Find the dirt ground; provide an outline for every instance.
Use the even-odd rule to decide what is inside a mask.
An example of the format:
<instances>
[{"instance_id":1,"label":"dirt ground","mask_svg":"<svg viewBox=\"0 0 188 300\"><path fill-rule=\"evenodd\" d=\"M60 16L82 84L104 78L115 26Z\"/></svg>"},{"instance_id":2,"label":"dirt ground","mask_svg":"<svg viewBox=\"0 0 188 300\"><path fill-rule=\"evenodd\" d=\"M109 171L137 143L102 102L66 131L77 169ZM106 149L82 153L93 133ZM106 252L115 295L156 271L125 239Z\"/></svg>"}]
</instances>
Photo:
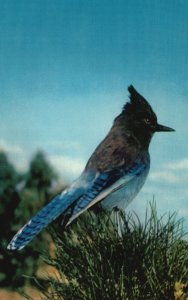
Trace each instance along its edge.
<instances>
[{"instance_id":1,"label":"dirt ground","mask_svg":"<svg viewBox=\"0 0 188 300\"><path fill-rule=\"evenodd\" d=\"M0 289L0 300L26 300L26 298L25 298L19 294L20 293L8 291L4 289ZM40 292L32 288L28 287L25 290L28 295L30 295L30 297L34 300L41 300L41 296Z\"/></svg>"},{"instance_id":2,"label":"dirt ground","mask_svg":"<svg viewBox=\"0 0 188 300\"><path fill-rule=\"evenodd\" d=\"M44 265L39 268L36 274L38 278L44 279L49 277L49 276L59 280L61 280L59 274L56 269L50 266L48 266ZM0 289L0 300L27 300L17 292L10 291L5 289ZM44 295L39 292L38 290L28 286L29 287L25 287L25 293L29 295L33 300L39 300L44 299Z\"/></svg>"}]
</instances>

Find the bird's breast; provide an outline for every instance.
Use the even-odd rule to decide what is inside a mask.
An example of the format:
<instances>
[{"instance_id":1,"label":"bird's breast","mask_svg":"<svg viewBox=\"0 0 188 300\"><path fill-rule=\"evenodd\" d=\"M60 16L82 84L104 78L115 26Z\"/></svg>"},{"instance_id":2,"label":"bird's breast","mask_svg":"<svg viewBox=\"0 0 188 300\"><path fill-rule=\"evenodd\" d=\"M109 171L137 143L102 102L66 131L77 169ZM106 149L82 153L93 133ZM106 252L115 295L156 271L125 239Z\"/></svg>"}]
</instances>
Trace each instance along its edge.
<instances>
[{"instance_id":1,"label":"bird's breast","mask_svg":"<svg viewBox=\"0 0 188 300\"><path fill-rule=\"evenodd\" d=\"M101 203L102 207L106 209L112 209L115 207L117 207L124 210L136 196L144 184L146 180L147 176L149 172L149 164L148 164L142 173L141 173L128 182L127 183L127 179L125 175L125 184L121 183L121 184L119 189L117 189L106 197ZM123 178L121 181L122 182Z\"/></svg>"}]
</instances>

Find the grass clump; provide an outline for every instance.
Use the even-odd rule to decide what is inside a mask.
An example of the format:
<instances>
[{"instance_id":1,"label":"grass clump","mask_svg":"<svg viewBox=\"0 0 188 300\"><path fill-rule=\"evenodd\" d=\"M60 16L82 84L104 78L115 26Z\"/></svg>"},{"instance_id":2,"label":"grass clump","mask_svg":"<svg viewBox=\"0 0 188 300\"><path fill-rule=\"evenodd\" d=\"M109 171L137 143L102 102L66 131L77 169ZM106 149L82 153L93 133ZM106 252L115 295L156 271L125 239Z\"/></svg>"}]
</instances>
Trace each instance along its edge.
<instances>
[{"instance_id":1,"label":"grass clump","mask_svg":"<svg viewBox=\"0 0 188 300\"><path fill-rule=\"evenodd\" d=\"M188 279L188 244L183 238L183 227L182 220L176 220L175 214L167 217L158 218L155 207L156 206L152 205L147 213L143 224L135 214L127 215L121 211L110 214L105 213L95 217L92 213L87 213L82 216L63 233L54 231L53 236L56 247L55 257L46 259L48 264L55 266L60 274L60 280L49 278L48 283L48 293L46 287L42 291L48 299L81 300L128 300L145 299L156 300L168 300L175 299L175 283L180 282L187 285Z\"/></svg>"}]
</instances>

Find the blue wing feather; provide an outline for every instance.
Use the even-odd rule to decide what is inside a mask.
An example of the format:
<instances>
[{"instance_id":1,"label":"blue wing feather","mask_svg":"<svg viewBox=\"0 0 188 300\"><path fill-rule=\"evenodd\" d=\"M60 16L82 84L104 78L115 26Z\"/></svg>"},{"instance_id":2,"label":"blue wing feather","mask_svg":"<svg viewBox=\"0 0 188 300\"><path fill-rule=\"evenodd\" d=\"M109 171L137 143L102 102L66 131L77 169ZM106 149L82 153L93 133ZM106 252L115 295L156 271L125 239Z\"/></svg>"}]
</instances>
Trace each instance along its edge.
<instances>
[{"instance_id":1,"label":"blue wing feather","mask_svg":"<svg viewBox=\"0 0 188 300\"><path fill-rule=\"evenodd\" d=\"M98 173L93 172L86 170L81 176L68 190L63 192L61 195L57 195L51 202L44 207L22 228L18 232L13 238L9 245L8 244L8 249L14 250L17 249L21 249L27 245L39 232L55 219L62 214L65 216L68 215L68 224L76 217L82 212L89 207L96 203L96 199L101 195L105 195L104 191L108 190L108 188L114 185L119 179L124 178L124 182L127 182L136 176L137 176L145 169L145 164L138 162L129 170L119 169L114 169L110 171ZM98 201L104 198L100 197ZM109 190L109 192L113 192L113 190ZM114 188L118 188L118 184L117 186Z\"/></svg>"},{"instance_id":2,"label":"blue wing feather","mask_svg":"<svg viewBox=\"0 0 188 300\"><path fill-rule=\"evenodd\" d=\"M66 223L68 225L81 213L79 212L85 211L88 206L91 207L93 202L95 201L95 205L97 196L101 194L101 192L104 192L111 186L112 186L112 190L109 191L110 193L113 192L113 187L116 189L121 188L121 186L125 184L137 176L138 176L145 170L146 166L146 164L142 162L138 161L133 166L133 167L128 170L129 171L122 169L115 169L107 172L103 172L99 174L99 175L94 181L91 187L92 188L87 189L83 196L78 199L74 205L73 209L70 211L69 209L69 219L67 223L66 222L62 222L65 227ZM122 178L122 181L118 183L120 184L118 185L114 186L112 185ZM99 198L99 201L103 200L106 196L105 192L104 195L104 197Z\"/></svg>"}]
</instances>

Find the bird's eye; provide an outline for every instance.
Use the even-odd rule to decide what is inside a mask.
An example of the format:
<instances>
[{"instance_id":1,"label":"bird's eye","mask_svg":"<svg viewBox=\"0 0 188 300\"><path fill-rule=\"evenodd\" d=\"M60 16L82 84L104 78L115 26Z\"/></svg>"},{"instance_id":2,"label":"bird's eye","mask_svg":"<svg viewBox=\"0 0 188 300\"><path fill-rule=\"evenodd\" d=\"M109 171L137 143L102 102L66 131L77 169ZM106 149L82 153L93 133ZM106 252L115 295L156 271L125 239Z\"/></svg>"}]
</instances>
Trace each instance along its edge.
<instances>
[{"instance_id":1,"label":"bird's eye","mask_svg":"<svg viewBox=\"0 0 188 300\"><path fill-rule=\"evenodd\" d=\"M144 119L145 124L149 125L150 123L151 125L151 119L147 118Z\"/></svg>"}]
</instances>

